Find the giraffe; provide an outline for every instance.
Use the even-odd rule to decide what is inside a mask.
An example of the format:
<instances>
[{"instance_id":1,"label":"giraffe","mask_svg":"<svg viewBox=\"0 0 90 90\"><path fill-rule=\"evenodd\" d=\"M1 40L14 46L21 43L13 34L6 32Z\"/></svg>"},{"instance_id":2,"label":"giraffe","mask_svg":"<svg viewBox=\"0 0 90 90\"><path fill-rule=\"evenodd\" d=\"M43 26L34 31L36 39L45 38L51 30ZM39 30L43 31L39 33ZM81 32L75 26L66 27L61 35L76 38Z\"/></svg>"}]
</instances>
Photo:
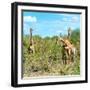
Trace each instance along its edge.
<instances>
[{"instance_id":1,"label":"giraffe","mask_svg":"<svg viewBox=\"0 0 90 90\"><path fill-rule=\"evenodd\" d=\"M31 27L30 29L30 37L29 50L30 53L35 53L34 44L34 42L32 36L32 31L33 31Z\"/></svg>"},{"instance_id":2,"label":"giraffe","mask_svg":"<svg viewBox=\"0 0 90 90\"><path fill-rule=\"evenodd\" d=\"M65 64L71 62L73 62L75 58L76 50L76 49L73 44L72 45L68 39L59 38L59 42L62 42L63 44L63 53L62 51L63 55L62 57L66 57L65 58L64 62ZM67 61L69 62L66 62L66 60L67 58L68 60ZM65 55L66 55L67 56L65 56Z\"/></svg>"}]
</instances>

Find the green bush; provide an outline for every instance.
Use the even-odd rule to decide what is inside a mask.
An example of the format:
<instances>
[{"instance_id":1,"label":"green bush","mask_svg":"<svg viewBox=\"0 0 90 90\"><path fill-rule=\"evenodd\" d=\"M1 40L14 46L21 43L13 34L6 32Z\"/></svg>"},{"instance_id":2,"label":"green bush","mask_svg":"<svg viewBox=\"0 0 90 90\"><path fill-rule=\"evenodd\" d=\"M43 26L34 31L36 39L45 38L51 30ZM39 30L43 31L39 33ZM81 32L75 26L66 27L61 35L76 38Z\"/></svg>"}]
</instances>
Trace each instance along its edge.
<instances>
[{"instance_id":1,"label":"green bush","mask_svg":"<svg viewBox=\"0 0 90 90\"><path fill-rule=\"evenodd\" d=\"M71 64L65 64L67 65L62 64L62 51L61 53L62 48L61 45L58 45L56 40L58 39L58 36L48 37L43 38L38 35L33 36L33 37L35 44L34 43L35 47L35 53L29 53L28 49L29 45L29 36L23 36L23 77L37 76L50 75L79 75L80 73L80 31L78 28L77 30L73 30L72 34L70 39L71 41L75 46L77 50L77 55L75 59L75 63ZM64 37L63 35L62 37Z\"/></svg>"}]
</instances>

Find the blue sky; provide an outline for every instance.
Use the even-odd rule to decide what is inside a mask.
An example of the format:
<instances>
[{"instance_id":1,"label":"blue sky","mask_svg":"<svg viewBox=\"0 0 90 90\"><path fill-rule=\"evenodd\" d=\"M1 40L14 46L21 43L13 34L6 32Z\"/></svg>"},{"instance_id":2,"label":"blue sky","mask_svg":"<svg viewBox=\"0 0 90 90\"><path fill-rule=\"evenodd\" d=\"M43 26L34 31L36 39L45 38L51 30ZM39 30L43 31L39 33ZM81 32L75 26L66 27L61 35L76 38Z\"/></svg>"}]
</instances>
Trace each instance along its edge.
<instances>
[{"instance_id":1,"label":"blue sky","mask_svg":"<svg viewBox=\"0 0 90 90\"><path fill-rule=\"evenodd\" d=\"M55 35L59 35L60 33L65 34L67 34L67 31L69 27L73 30L79 28L80 28L80 14L76 14L64 13L56 13L40 12L23 11L23 33L24 35L28 35L29 33L29 29L32 28L33 30L33 35L39 35L43 37L49 36L51 37Z\"/></svg>"}]
</instances>

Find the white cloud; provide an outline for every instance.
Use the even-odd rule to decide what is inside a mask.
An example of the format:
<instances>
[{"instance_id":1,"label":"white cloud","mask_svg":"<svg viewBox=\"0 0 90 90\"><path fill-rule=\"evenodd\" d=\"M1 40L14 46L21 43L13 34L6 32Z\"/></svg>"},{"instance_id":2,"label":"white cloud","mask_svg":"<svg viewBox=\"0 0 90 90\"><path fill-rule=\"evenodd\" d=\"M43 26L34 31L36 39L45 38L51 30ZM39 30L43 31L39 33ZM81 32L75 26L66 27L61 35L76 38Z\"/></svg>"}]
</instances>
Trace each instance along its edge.
<instances>
[{"instance_id":1,"label":"white cloud","mask_svg":"<svg viewBox=\"0 0 90 90\"><path fill-rule=\"evenodd\" d=\"M63 33L64 30L56 30L57 35L58 34Z\"/></svg>"},{"instance_id":2,"label":"white cloud","mask_svg":"<svg viewBox=\"0 0 90 90\"><path fill-rule=\"evenodd\" d=\"M37 22L37 18L34 16L24 16L24 22Z\"/></svg>"},{"instance_id":3,"label":"white cloud","mask_svg":"<svg viewBox=\"0 0 90 90\"><path fill-rule=\"evenodd\" d=\"M69 20L67 18L63 18L64 23L65 22Z\"/></svg>"},{"instance_id":4,"label":"white cloud","mask_svg":"<svg viewBox=\"0 0 90 90\"><path fill-rule=\"evenodd\" d=\"M78 22L78 17L76 16L72 16L71 18L65 17L62 19L64 22L70 22L74 23Z\"/></svg>"},{"instance_id":5,"label":"white cloud","mask_svg":"<svg viewBox=\"0 0 90 90\"><path fill-rule=\"evenodd\" d=\"M60 16L66 17L70 17L70 15L68 14L60 14Z\"/></svg>"},{"instance_id":6,"label":"white cloud","mask_svg":"<svg viewBox=\"0 0 90 90\"><path fill-rule=\"evenodd\" d=\"M70 18L70 19L65 17L64 19L63 17L63 22L72 22L72 18Z\"/></svg>"},{"instance_id":7,"label":"white cloud","mask_svg":"<svg viewBox=\"0 0 90 90\"><path fill-rule=\"evenodd\" d=\"M78 21L78 17L74 16L72 18L72 22L77 22Z\"/></svg>"}]
</instances>

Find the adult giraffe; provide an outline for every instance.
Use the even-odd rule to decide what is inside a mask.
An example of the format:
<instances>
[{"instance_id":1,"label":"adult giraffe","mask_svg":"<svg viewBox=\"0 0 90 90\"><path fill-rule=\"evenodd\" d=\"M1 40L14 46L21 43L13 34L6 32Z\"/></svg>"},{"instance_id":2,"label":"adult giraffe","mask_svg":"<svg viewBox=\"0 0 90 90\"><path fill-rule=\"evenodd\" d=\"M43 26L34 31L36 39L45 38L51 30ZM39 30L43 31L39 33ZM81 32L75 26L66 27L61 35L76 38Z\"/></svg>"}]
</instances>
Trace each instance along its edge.
<instances>
[{"instance_id":1,"label":"adult giraffe","mask_svg":"<svg viewBox=\"0 0 90 90\"><path fill-rule=\"evenodd\" d=\"M63 55L62 57L67 57L64 59L65 58L61 58L65 60L63 60L65 64L71 62L73 62L75 58L76 53L76 49L73 44L72 45L68 39L64 39L59 37L58 41L63 43L63 48L62 46L63 50L63 53L62 51ZM67 60L66 61L66 59L67 59Z\"/></svg>"},{"instance_id":2,"label":"adult giraffe","mask_svg":"<svg viewBox=\"0 0 90 90\"><path fill-rule=\"evenodd\" d=\"M32 36L32 31L33 31L31 27L30 30L30 39L29 48L28 49L30 53L35 53L34 42Z\"/></svg>"}]
</instances>

